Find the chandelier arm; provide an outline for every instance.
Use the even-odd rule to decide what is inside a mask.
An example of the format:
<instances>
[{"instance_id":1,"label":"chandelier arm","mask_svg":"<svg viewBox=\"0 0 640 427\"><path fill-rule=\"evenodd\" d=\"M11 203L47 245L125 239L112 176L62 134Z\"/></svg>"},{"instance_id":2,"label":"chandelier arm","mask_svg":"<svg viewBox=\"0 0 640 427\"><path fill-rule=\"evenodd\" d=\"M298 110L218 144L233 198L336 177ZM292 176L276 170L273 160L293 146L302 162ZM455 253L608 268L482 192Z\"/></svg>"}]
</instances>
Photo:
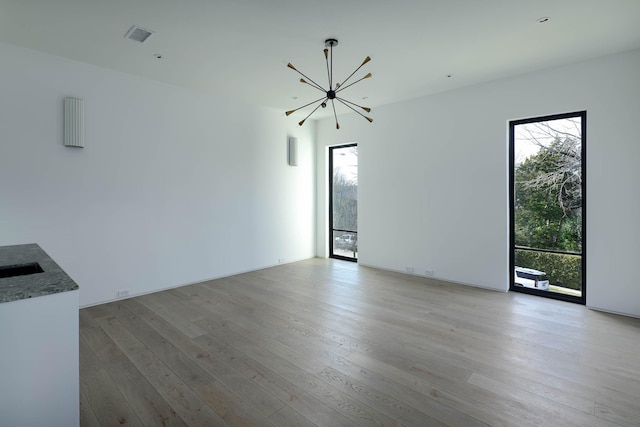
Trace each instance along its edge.
<instances>
[{"instance_id":1,"label":"chandelier arm","mask_svg":"<svg viewBox=\"0 0 640 427\"><path fill-rule=\"evenodd\" d=\"M365 111L369 113L371 110L371 108L362 106L347 100L343 98L335 97L337 98L344 102L348 103L352 105L360 108Z\"/></svg>"},{"instance_id":2,"label":"chandelier arm","mask_svg":"<svg viewBox=\"0 0 640 427\"><path fill-rule=\"evenodd\" d=\"M332 76L333 74L333 53L332 55L333 47L333 43L331 43L330 46L331 67L330 68L331 70L329 78L329 90L332 90L333 88Z\"/></svg>"},{"instance_id":3,"label":"chandelier arm","mask_svg":"<svg viewBox=\"0 0 640 427\"><path fill-rule=\"evenodd\" d=\"M316 87L324 92L326 92L322 87L310 78L301 72L297 69L290 63L289 62L288 67L292 69L298 73L302 76L309 80Z\"/></svg>"},{"instance_id":4,"label":"chandelier arm","mask_svg":"<svg viewBox=\"0 0 640 427\"><path fill-rule=\"evenodd\" d=\"M294 112L304 108L316 102L326 99L326 96L322 96L324 97L319 98L304 105L293 110L290 110L285 113L287 116L293 113Z\"/></svg>"},{"instance_id":5,"label":"chandelier arm","mask_svg":"<svg viewBox=\"0 0 640 427\"><path fill-rule=\"evenodd\" d=\"M323 51L324 53L326 65L328 81L329 83L329 90L333 89L332 88L331 84L332 76L332 70L330 71L328 55L328 49L325 48Z\"/></svg>"},{"instance_id":6,"label":"chandelier arm","mask_svg":"<svg viewBox=\"0 0 640 427\"><path fill-rule=\"evenodd\" d=\"M321 103L319 103L305 118L299 122L299 126L302 126L306 120L307 119L323 104ZM327 97L324 101L325 101L329 99Z\"/></svg>"},{"instance_id":7,"label":"chandelier arm","mask_svg":"<svg viewBox=\"0 0 640 427\"><path fill-rule=\"evenodd\" d=\"M331 101L333 109L334 115L336 122L336 129L340 129L339 122L338 124L337 114L336 112L334 100L332 99Z\"/></svg>"},{"instance_id":8,"label":"chandelier arm","mask_svg":"<svg viewBox=\"0 0 640 427\"><path fill-rule=\"evenodd\" d=\"M339 85L342 86L359 70L359 69L371 60L371 59L368 55L363 62Z\"/></svg>"},{"instance_id":9,"label":"chandelier arm","mask_svg":"<svg viewBox=\"0 0 640 427\"><path fill-rule=\"evenodd\" d=\"M357 110L345 102L344 101L343 99L337 97L334 99L336 99L342 103L344 105L363 117L371 123L372 121L373 123L373 119L370 118L361 113Z\"/></svg>"},{"instance_id":10,"label":"chandelier arm","mask_svg":"<svg viewBox=\"0 0 640 427\"><path fill-rule=\"evenodd\" d=\"M372 77L372 75L373 74L369 73L368 74L361 78L353 82L348 85L344 86L340 85L339 89L336 90L336 93L345 89L365 79Z\"/></svg>"},{"instance_id":11,"label":"chandelier arm","mask_svg":"<svg viewBox=\"0 0 640 427\"><path fill-rule=\"evenodd\" d=\"M306 78L312 83L313 83L313 86L324 92L326 92L321 86L307 76L300 72L301 71L296 70L297 72Z\"/></svg>"},{"instance_id":12,"label":"chandelier arm","mask_svg":"<svg viewBox=\"0 0 640 427\"><path fill-rule=\"evenodd\" d=\"M316 86L315 85L310 83L303 79L300 79L300 82L303 83L307 84L315 89L316 89L326 94L326 92L323 88Z\"/></svg>"}]
</instances>

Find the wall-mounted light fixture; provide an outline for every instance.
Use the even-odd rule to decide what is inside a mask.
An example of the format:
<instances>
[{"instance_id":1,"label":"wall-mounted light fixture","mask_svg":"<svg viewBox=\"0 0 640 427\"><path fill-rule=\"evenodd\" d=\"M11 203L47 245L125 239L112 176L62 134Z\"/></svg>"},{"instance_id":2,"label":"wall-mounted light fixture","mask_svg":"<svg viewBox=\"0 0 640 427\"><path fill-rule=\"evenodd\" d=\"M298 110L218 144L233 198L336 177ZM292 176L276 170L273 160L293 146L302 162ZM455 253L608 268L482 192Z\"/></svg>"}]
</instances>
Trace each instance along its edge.
<instances>
[{"instance_id":1,"label":"wall-mounted light fixture","mask_svg":"<svg viewBox=\"0 0 640 427\"><path fill-rule=\"evenodd\" d=\"M76 98L64 98L64 146L84 148L85 140L85 122L84 101Z\"/></svg>"},{"instance_id":2,"label":"wall-mounted light fixture","mask_svg":"<svg viewBox=\"0 0 640 427\"><path fill-rule=\"evenodd\" d=\"M297 138L292 137L288 137L288 164L291 166L298 166L298 145Z\"/></svg>"}]
</instances>

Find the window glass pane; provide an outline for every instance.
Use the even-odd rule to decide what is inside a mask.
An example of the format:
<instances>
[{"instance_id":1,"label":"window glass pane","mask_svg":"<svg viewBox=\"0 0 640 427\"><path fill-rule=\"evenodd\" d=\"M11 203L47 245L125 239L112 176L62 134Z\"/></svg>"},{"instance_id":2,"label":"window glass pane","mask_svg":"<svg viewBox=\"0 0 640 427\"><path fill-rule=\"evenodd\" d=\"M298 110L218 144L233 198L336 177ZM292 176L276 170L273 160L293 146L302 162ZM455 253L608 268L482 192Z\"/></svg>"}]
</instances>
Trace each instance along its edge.
<instances>
[{"instance_id":1,"label":"window glass pane","mask_svg":"<svg viewBox=\"0 0 640 427\"><path fill-rule=\"evenodd\" d=\"M339 230L345 230L357 232L357 187L358 183L357 164L357 147L342 147L333 150L333 228Z\"/></svg>"},{"instance_id":2,"label":"window glass pane","mask_svg":"<svg viewBox=\"0 0 640 427\"><path fill-rule=\"evenodd\" d=\"M516 273L514 278L517 287L519 283L526 287L535 288L533 281L548 281L549 285L549 289L540 289L542 290L580 297L582 289L582 256L569 254L559 254L546 252L515 249L515 259ZM537 270L543 273L538 275L521 273L517 270L521 268L525 268Z\"/></svg>"},{"instance_id":3,"label":"window glass pane","mask_svg":"<svg viewBox=\"0 0 640 427\"><path fill-rule=\"evenodd\" d=\"M515 242L516 246L582 253L582 196L581 121L579 117L523 124L515 127L514 155L515 165Z\"/></svg>"},{"instance_id":4,"label":"window glass pane","mask_svg":"<svg viewBox=\"0 0 640 427\"><path fill-rule=\"evenodd\" d=\"M333 254L342 256L346 257L350 257L357 258L357 234L353 233L338 231L333 231Z\"/></svg>"}]
</instances>

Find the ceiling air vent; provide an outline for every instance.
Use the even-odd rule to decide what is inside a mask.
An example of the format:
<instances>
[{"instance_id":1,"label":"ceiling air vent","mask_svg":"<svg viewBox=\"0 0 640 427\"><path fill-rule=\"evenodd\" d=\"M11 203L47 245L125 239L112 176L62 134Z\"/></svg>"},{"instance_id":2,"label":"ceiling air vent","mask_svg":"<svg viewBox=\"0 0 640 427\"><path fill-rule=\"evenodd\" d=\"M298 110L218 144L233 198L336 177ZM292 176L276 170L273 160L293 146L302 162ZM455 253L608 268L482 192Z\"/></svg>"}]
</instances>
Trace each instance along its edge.
<instances>
[{"instance_id":1,"label":"ceiling air vent","mask_svg":"<svg viewBox=\"0 0 640 427\"><path fill-rule=\"evenodd\" d=\"M146 41L152 36L154 32L135 25L126 33L125 37L132 40L136 41L140 43L144 43Z\"/></svg>"}]
</instances>

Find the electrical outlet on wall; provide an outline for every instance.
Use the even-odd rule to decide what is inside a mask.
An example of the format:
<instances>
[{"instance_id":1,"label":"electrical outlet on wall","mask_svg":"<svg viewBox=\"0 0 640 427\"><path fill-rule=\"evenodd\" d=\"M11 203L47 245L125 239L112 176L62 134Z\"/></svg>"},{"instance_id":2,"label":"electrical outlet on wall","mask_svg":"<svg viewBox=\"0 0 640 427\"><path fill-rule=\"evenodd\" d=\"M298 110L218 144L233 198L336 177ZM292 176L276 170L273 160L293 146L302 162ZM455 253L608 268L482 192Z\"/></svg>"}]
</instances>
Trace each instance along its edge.
<instances>
[{"instance_id":1,"label":"electrical outlet on wall","mask_svg":"<svg viewBox=\"0 0 640 427\"><path fill-rule=\"evenodd\" d=\"M129 290L121 290L117 291L117 297L120 298L129 296Z\"/></svg>"},{"instance_id":2,"label":"electrical outlet on wall","mask_svg":"<svg viewBox=\"0 0 640 427\"><path fill-rule=\"evenodd\" d=\"M432 270L425 269L424 272L425 276L429 277L433 277L434 275L434 271Z\"/></svg>"}]
</instances>

